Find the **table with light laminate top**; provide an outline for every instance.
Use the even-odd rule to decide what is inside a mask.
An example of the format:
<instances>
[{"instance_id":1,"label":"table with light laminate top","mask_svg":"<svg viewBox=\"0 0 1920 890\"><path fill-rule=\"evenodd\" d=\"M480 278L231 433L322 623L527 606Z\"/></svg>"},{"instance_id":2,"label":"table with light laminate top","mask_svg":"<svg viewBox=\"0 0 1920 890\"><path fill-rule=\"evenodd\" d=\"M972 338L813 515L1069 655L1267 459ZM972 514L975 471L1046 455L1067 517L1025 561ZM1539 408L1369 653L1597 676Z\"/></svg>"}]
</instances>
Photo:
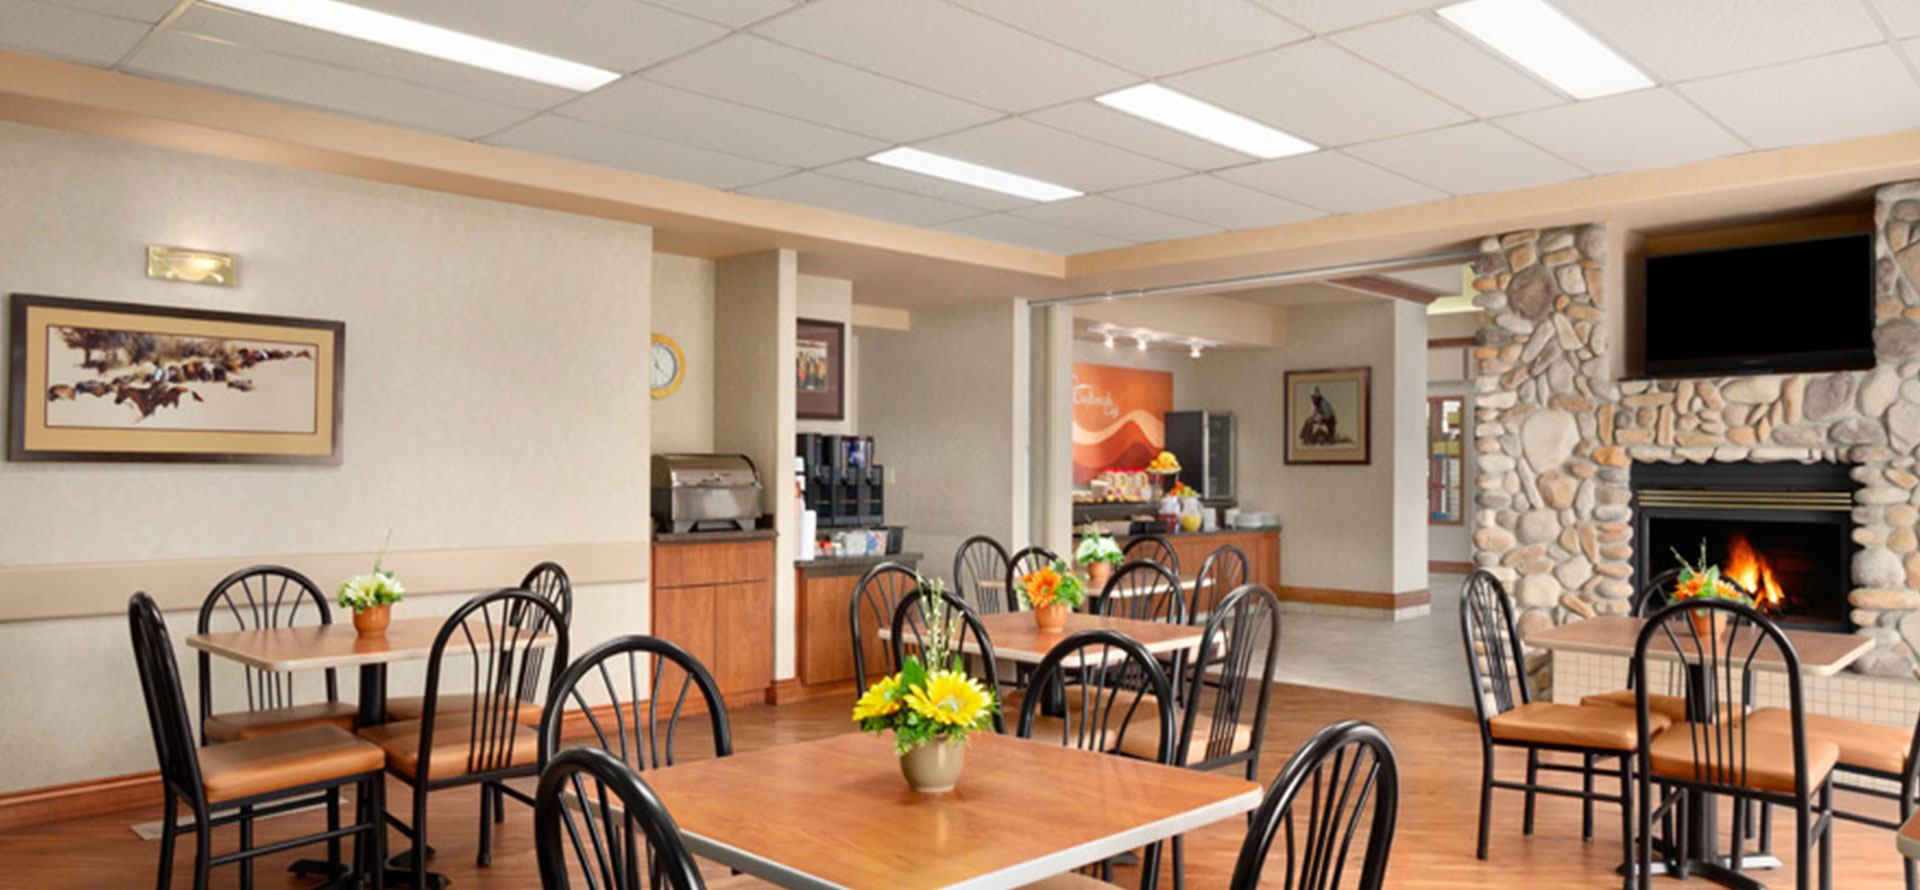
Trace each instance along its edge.
<instances>
[{"instance_id":1,"label":"table with light laminate top","mask_svg":"<svg viewBox=\"0 0 1920 890\"><path fill-rule=\"evenodd\" d=\"M1140 643L1148 653L1156 655L1177 655L1191 652L1199 647L1204 628L1199 626L1094 615L1076 612L1069 612L1063 629L1059 631L1040 631L1031 611L979 615L997 659L1028 664L1038 664L1052 648L1075 633L1088 630L1109 630L1118 632ZM969 635L963 642L961 651L971 655L981 654L977 642ZM878 629L879 639L891 641L891 628ZM1062 663L1068 667L1078 667L1078 660L1070 659Z\"/></svg>"},{"instance_id":2,"label":"table with light laminate top","mask_svg":"<svg viewBox=\"0 0 1920 890\"><path fill-rule=\"evenodd\" d=\"M851 734L648 771L644 778L666 805L694 853L783 886L813 890L1009 890L1250 811L1260 802L1261 786L1244 780L1006 736L978 733L969 742L964 773L953 792L930 795L912 792L904 782L888 738Z\"/></svg>"}]
</instances>

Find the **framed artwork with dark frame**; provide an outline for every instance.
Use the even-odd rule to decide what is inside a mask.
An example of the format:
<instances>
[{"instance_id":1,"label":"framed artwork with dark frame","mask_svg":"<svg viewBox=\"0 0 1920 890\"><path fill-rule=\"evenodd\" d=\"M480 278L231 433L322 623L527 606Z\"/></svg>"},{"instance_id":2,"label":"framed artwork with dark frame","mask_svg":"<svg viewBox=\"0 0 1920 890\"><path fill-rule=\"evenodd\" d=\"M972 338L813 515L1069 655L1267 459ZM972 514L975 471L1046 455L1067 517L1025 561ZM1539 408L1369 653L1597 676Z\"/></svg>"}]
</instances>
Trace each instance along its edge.
<instances>
[{"instance_id":1,"label":"framed artwork with dark frame","mask_svg":"<svg viewBox=\"0 0 1920 890\"><path fill-rule=\"evenodd\" d=\"M845 419L845 325L839 322L799 318L797 322L796 355L796 415L799 419L840 420Z\"/></svg>"},{"instance_id":2,"label":"framed artwork with dark frame","mask_svg":"<svg viewBox=\"0 0 1920 890\"><path fill-rule=\"evenodd\" d=\"M1284 415L1287 422L1284 461L1288 464L1370 464L1370 366L1284 372Z\"/></svg>"},{"instance_id":3,"label":"framed artwork with dark frame","mask_svg":"<svg viewBox=\"0 0 1920 890\"><path fill-rule=\"evenodd\" d=\"M344 346L343 322L19 294L11 300L9 459L17 461L118 461L340 464Z\"/></svg>"}]
</instances>

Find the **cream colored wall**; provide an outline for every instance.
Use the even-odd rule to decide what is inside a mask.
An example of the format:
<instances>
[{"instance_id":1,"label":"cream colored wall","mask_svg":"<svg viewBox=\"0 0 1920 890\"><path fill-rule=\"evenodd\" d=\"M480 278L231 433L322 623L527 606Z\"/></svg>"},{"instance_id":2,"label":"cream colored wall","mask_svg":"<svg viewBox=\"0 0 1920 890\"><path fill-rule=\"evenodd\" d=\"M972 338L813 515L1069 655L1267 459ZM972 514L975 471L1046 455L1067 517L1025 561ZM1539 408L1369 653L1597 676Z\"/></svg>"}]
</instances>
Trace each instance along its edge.
<instances>
[{"instance_id":1,"label":"cream colored wall","mask_svg":"<svg viewBox=\"0 0 1920 890\"><path fill-rule=\"evenodd\" d=\"M652 333L670 335L681 347L686 362L681 386L666 398L651 400L651 452L656 453L709 453L713 451L714 365L714 261L656 252L654 259L651 311Z\"/></svg>"},{"instance_id":2,"label":"cream colored wall","mask_svg":"<svg viewBox=\"0 0 1920 890\"><path fill-rule=\"evenodd\" d=\"M853 323L853 283L845 280L806 275L799 275L796 317L839 322L845 326L845 350L843 381L845 396L845 418L838 421L801 419L797 421L795 432L849 435L865 433L859 426L859 338Z\"/></svg>"},{"instance_id":3,"label":"cream colored wall","mask_svg":"<svg viewBox=\"0 0 1920 890\"><path fill-rule=\"evenodd\" d=\"M1428 586L1428 515L1426 504L1427 425L1426 421L1428 316L1423 305L1395 299L1388 304L1392 315L1393 347L1384 382L1377 382L1373 413L1377 426L1373 459L1391 461L1393 484L1389 509L1394 530L1392 544L1393 574L1391 591L1425 590ZM1384 404L1380 394L1391 392L1391 402ZM1391 447L1391 451L1382 454L1381 447Z\"/></svg>"},{"instance_id":4,"label":"cream colored wall","mask_svg":"<svg viewBox=\"0 0 1920 890\"><path fill-rule=\"evenodd\" d=\"M390 528L396 550L644 540L648 533L645 463L648 417L644 368L652 233L634 226L8 124L0 126L0 290L345 320L344 462L338 467L48 463L0 463L0 564L19 565L348 551L375 548ZM0 748L34 754L0 761L0 791L154 769L123 617L0 623L7 682L0 685ZM576 591L575 647L648 626L645 583L585 587ZM240 286L225 289L144 279L141 247L151 242L237 252ZM412 599L399 608L402 617L444 614L461 596ZM176 635L191 629L192 613L167 615ZM182 649L182 680L194 688L195 660ZM396 671L395 689L420 682L416 671Z\"/></svg>"}]
</instances>

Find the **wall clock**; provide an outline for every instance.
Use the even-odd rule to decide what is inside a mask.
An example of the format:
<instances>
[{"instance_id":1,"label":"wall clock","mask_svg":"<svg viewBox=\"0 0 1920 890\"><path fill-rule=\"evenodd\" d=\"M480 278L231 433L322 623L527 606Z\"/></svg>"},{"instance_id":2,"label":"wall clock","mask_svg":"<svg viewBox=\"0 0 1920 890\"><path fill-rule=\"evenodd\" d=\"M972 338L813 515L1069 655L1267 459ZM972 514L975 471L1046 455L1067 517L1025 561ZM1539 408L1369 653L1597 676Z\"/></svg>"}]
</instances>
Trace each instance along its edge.
<instances>
[{"instance_id":1,"label":"wall clock","mask_svg":"<svg viewBox=\"0 0 1920 890\"><path fill-rule=\"evenodd\" d=\"M651 341L650 362L650 387L652 398L664 398L676 391L684 380L684 354L677 342L665 334L654 334Z\"/></svg>"}]
</instances>

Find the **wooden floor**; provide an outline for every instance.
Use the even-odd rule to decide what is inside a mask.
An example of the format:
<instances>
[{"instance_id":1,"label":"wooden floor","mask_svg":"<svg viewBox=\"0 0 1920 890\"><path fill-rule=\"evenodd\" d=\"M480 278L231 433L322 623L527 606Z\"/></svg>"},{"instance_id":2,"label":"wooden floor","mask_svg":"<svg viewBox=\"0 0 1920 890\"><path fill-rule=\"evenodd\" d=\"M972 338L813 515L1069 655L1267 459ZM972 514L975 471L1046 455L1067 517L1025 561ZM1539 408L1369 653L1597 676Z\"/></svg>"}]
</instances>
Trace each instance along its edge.
<instances>
[{"instance_id":1,"label":"wooden floor","mask_svg":"<svg viewBox=\"0 0 1920 890\"><path fill-rule=\"evenodd\" d=\"M1354 716L1380 725L1394 741L1406 773L1400 823L1387 884L1395 888L1618 888L1611 870L1617 864L1618 817L1601 809L1595 842L1584 845L1578 838L1578 802L1544 797L1536 837L1521 836L1519 795L1497 793L1493 856L1484 863L1473 858L1479 744L1470 713L1460 709L1307 687L1282 686L1277 693L1262 766L1262 782L1270 781L1293 750L1320 726ZM0 888L128 888L152 886L158 844L137 839L128 825L158 817L157 807L0 834ZM432 867L451 875L458 889L538 888L528 808L510 803L509 819L498 835L492 868L473 867L477 797L465 789L435 794L431 835L438 852ZM736 748L744 751L848 731L847 703L834 699L798 703L776 708L754 705L732 711ZM1901 887L1899 861L1891 833L1842 822L1837 829L1835 888L1848 890ZM1189 886L1201 890L1225 887L1245 826L1233 819L1189 836ZM281 873L290 854L262 862L255 885L264 889L308 886ZM263 841L318 824L318 814L296 814L263 824L257 833ZM191 844L183 846L174 887L190 887ZM238 886L234 867L216 870L214 887ZM1765 873L1775 888L1792 887L1792 871ZM1655 887L1715 887L1697 879L1687 883L1661 878ZM392 805L405 806L405 789L391 785ZM216 836L215 852L232 848L231 833Z\"/></svg>"}]
</instances>

